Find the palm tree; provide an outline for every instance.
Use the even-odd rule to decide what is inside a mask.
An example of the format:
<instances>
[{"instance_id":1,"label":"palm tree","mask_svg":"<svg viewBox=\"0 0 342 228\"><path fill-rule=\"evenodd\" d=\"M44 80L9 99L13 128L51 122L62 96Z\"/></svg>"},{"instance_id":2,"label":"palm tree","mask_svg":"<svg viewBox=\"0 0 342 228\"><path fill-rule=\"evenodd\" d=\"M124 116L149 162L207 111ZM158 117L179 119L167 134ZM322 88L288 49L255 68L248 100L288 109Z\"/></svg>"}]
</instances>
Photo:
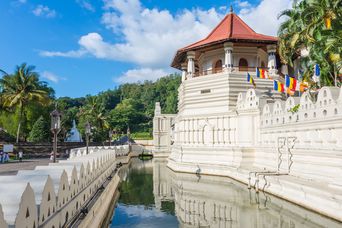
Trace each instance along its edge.
<instances>
[{"instance_id":1,"label":"palm tree","mask_svg":"<svg viewBox=\"0 0 342 228\"><path fill-rule=\"evenodd\" d=\"M106 139L107 137L107 131L109 128L109 116L106 110L105 109L103 102L101 101L99 97L94 96L94 97L90 96L89 98L88 96L86 103L80 110L78 114L82 122L86 123L86 121L90 123L93 129L93 139L97 141L102 141Z\"/></svg>"},{"instance_id":2,"label":"palm tree","mask_svg":"<svg viewBox=\"0 0 342 228\"><path fill-rule=\"evenodd\" d=\"M342 0L303 0L299 2L295 1L292 9L283 11L278 17L285 17L286 15L287 19L280 27L278 33L280 38L279 45L279 54L283 63L286 64L293 65L292 60L294 60L298 54L300 50L305 49L309 50L309 56L303 61L305 64L305 75L310 75L313 70L313 66L317 63L321 66L322 72L321 81L323 85L331 85L334 80L336 81L337 75L341 68L341 37L342 5Z\"/></svg>"},{"instance_id":3,"label":"palm tree","mask_svg":"<svg viewBox=\"0 0 342 228\"><path fill-rule=\"evenodd\" d=\"M91 119L94 122L95 126L99 127L101 130L109 128L108 117L105 108L103 104L99 99L98 97L90 97L87 99L87 103L80 111L80 115L84 115Z\"/></svg>"},{"instance_id":4,"label":"palm tree","mask_svg":"<svg viewBox=\"0 0 342 228\"><path fill-rule=\"evenodd\" d=\"M12 75L8 74L2 70L1 71L4 75L0 80L1 90L0 97L1 105L6 108L13 110L18 110L19 112L16 140L17 144L19 142L21 126L22 124L25 107L31 102L34 101L39 103L43 105L49 104L50 100L49 93L44 86L43 82L39 81L39 77L38 73L34 71L35 67L33 66L27 66L25 62L19 66L17 66L15 71Z\"/></svg>"}]
</instances>

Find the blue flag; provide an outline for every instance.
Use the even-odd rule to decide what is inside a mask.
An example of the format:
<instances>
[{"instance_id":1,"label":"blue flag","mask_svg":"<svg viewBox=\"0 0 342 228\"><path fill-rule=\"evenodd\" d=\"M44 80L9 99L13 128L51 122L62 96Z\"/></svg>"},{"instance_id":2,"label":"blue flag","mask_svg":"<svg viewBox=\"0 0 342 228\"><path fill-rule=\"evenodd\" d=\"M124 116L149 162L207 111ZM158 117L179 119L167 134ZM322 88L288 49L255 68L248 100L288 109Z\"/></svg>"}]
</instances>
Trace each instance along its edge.
<instances>
[{"instance_id":1,"label":"blue flag","mask_svg":"<svg viewBox=\"0 0 342 228\"><path fill-rule=\"evenodd\" d=\"M315 67L315 76L318 77L320 76L320 68L318 64L316 64Z\"/></svg>"}]
</instances>

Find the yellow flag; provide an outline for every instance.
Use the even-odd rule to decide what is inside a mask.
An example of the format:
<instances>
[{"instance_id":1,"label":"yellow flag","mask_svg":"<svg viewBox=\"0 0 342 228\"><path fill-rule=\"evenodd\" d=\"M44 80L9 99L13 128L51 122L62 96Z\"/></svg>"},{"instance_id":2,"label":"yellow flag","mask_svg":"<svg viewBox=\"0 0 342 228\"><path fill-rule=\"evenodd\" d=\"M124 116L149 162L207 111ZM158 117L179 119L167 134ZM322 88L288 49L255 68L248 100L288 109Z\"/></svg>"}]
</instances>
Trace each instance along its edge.
<instances>
[{"instance_id":1,"label":"yellow flag","mask_svg":"<svg viewBox=\"0 0 342 228\"><path fill-rule=\"evenodd\" d=\"M325 24L327 29L331 29L331 19L332 18L328 17L326 18L325 19Z\"/></svg>"}]
</instances>

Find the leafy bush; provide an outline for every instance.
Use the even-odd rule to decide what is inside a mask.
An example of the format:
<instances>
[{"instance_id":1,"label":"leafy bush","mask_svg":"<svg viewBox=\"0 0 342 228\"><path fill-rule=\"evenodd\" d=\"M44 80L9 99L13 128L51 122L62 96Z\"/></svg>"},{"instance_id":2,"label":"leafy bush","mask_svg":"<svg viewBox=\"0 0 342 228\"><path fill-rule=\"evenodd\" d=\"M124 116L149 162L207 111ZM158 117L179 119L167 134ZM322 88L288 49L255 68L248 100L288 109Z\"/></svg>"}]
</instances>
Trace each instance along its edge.
<instances>
[{"instance_id":1,"label":"leafy bush","mask_svg":"<svg viewBox=\"0 0 342 228\"><path fill-rule=\"evenodd\" d=\"M50 132L49 129L49 125L45 119L41 116L40 116L33 126L33 127L29 135L28 140L30 142L38 143L39 142L45 142L49 141Z\"/></svg>"},{"instance_id":2,"label":"leafy bush","mask_svg":"<svg viewBox=\"0 0 342 228\"><path fill-rule=\"evenodd\" d=\"M153 139L153 136L148 132L135 132L137 133L132 133L131 136L132 139L143 140L149 140Z\"/></svg>"}]
</instances>

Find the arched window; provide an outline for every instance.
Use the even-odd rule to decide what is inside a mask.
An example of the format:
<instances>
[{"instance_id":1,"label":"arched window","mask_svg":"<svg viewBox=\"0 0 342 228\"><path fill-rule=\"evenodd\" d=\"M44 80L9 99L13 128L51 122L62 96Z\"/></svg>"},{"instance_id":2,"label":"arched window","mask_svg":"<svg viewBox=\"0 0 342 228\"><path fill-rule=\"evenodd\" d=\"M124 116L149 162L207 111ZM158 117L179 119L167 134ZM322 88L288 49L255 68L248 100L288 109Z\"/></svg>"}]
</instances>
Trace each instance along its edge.
<instances>
[{"instance_id":1,"label":"arched window","mask_svg":"<svg viewBox=\"0 0 342 228\"><path fill-rule=\"evenodd\" d=\"M213 72L215 73L219 73L222 72L222 60L217 60L214 66Z\"/></svg>"},{"instance_id":2,"label":"arched window","mask_svg":"<svg viewBox=\"0 0 342 228\"><path fill-rule=\"evenodd\" d=\"M244 58L240 58L239 63L239 71L248 71L248 61Z\"/></svg>"}]
</instances>

